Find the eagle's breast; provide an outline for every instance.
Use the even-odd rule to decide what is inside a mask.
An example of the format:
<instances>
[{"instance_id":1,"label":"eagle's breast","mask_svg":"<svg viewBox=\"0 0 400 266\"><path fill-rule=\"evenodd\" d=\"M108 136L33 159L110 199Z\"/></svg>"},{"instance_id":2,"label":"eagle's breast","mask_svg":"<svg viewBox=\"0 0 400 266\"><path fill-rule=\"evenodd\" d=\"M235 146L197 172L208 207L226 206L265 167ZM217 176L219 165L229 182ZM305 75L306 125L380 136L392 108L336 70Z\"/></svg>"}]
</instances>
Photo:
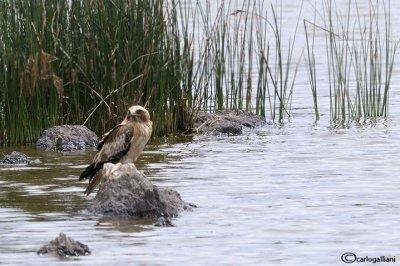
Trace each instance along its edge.
<instances>
[{"instance_id":1,"label":"eagle's breast","mask_svg":"<svg viewBox=\"0 0 400 266\"><path fill-rule=\"evenodd\" d=\"M145 146L149 140L151 135L152 128L152 124L151 121L148 123L135 123L132 125L134 128L134 135L131 141L131 146L129 151L123 159L122 157L121 163L130 163L136 161L136 160L142 152Z\"/></svg>"}]
</instances>

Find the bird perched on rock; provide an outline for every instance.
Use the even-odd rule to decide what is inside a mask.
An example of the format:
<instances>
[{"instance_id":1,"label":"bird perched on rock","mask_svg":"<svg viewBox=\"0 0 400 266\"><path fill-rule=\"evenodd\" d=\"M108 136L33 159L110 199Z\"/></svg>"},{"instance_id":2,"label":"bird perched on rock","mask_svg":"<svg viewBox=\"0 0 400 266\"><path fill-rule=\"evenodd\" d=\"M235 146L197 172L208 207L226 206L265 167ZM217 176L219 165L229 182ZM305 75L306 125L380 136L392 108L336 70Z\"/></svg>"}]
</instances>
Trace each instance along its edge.
<instances>
[{"instance_id":1,"label":"bird perched on rock","mask_svg":"<svg viewBox=\"0 0 400 266\"><path fill-rule=\"evenodd\" d=\"M92 163L83 171L78 180L89 178L89 183L84 194L89 195L101 181L101 176L100 171L105 163L119 163L124 164L134 162L142 152L152 133L152 122L148 111L144 108L140 106L131 106L124 120L118 125L103 135L103 136L97 147L98 152L95 156Z\"/></svg>"}]
</instances>

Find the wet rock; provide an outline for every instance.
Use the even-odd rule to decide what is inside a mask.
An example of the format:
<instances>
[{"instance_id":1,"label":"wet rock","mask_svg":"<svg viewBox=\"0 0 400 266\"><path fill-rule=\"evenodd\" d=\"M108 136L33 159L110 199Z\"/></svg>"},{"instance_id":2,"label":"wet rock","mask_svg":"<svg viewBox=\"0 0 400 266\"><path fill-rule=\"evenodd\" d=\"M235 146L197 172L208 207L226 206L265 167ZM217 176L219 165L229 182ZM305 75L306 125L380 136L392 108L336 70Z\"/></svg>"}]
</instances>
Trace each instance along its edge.
<instances>
[{"instance_id":1,"label":"wet rock","mask_svg":"<svg viewBox=\"0 0 400 266\"><path fill-rule=\"evenodd\" d=\"M159 188L151 183L148 178L137 170L134 164L105 164L101 173L103 175L101 184L92 204L88 207L88 211L93 214L97 214L109 216L130 217L143 217L156 219L160 217L166 218L177 216L180 211L192 208L182 200L178 192L168 188Z\"/></svg>"},{"instance_id":2,"label":"wet rock","mask_svg":"<svg viewBox=\"0 0 400 266\"><path fill-rule=\"evenodd\" d=\"M81 125L63 125L61 126L56 126L48 129L43 132L41 136L36 143L36 147L41 150L54 150L64 152L91 150L95 148L98 142L98 138L97 135L86 127Z\"/></svg>"},{"instance_id":3,"label":"wet rock","mask_svg":"<svg viewBox=\"0 0 400 266\"><path fill-rule=\"evenodd\" d=\"M66 236L64 233L60 233L58 237L53 240L48 244L40 248L37 252L38 255L43 255L49 253L54 254L60 257L79 256L88 255L91 253L87 245L83 244L80 242L76 241L71 238Z\"/></svg>"},{"instance_id":4,"label":"wet rock","mask_svg":"<svg viewBox=\"0 0 400 266\"><path fill-rule=\"evenodd\" d=\"M263 125L264 121L261 117L242 110L223 110L214 112L212 115L211 113L199 112L196 120L194 125L197 132L202 133L221 134L219 133L234 135L238 135L242 134L243 127L254 128L254 127Z\"/></svg>"},{"instance_id":5,"label":"wet rock","mask_svg":"<svg viewBox=\"0 0 400 266\"><path fill-rule=\"evenodd\" d=\"M172 222L169 217L159 217L156 221L154 225L160 227L172 227L174 226Z\"/></svg>"},{"instance_id":6,"label":"wet rock","mask_svg":"<svg viewBox=\"0 0 400 266\"><path fill-rule=\"evenodd\" d=\"M36 163L36 161L32 161L28 159L28 158L25 154L15 151L14 151L10 154L6 155L1 159L0 160L0 164L15 165L21 165L32 164Z\"/></svg>"}]
</instances>

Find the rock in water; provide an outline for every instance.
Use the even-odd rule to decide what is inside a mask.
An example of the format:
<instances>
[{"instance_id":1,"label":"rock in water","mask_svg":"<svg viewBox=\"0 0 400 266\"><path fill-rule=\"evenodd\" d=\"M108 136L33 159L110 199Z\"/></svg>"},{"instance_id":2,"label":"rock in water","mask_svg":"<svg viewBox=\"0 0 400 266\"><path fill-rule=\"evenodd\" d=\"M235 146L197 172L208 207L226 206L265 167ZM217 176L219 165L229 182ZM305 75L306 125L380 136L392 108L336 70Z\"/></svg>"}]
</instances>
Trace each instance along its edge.
<instances>
[{"instance_id":1,"label":"rock in water","mask_svg":"<svg viewBox=\"0 0 400 266\"><path fill-rule=\"evenodd\" d=\"M182 200L178 192L167 188L159 188L151 183L148 178L137 170L134 164L111 164L109 163L104 165L100 174L103 175L101 184L92 204L88 208L89 213L111 216L130 217L147 217L156 219L160 217L173 217L177 215L179 211L190 208L190 206Z\"/></svg>"},{"instance_id":2,"label":"rock in water","mask_svg":"<svg viewBox=\"0 0 400 266\"><path fill-rule=\"evenodd\" d=\"M216 112L212 114L211 113L199 112L199 113L195 122L195 127L199 133L203 133L220 134L220 133L234 135L238 135L242 134L242 128L245 127L252 128L263 125L265 122L261 117L242 110L222 110Z\"/></svg>"},{"instance_id":3,"label":"rock in water","mask_svg":"<svg viewBox=\"0 0 400 266\"><path fill-rule=\"evenodd\" d=\"M37 251L38 256L39 255L43 255L49 253L51 253L57 255L61 257L77 256L88 255L91 253L87 245L81 243L72 239L73 238L67 237L64 233L60 233L58 237L51 241L50 242L49 244L45 245Z\"/></svg>"},{"instance_id":4,"label":"rock in water","mask_svg":"<svg viewBox=\"0 0 400 266\"><path fill-rule=\"evenodd\" d=\"M14 151L10 154L6 155L0 160L0 164L15 165L19 165L23 164L23 165L35 163L33 161L29 160L27 156L26 155L16 151Z\"/></svg>"},{"instance_id":5,"label":"rock in water","mask_svg":"<svg viewBox=\"0 0 400 266\"><path fill-rule=\"evenodd\" d=\"M174 226L171 220L167 217L168 218L163 217L159 217L156 221L154 225L160 227L172 227Z\"/></svg>"},{"instance_id":6,"label":"rock in water","mask_svg":"<svg viewBox=\"0 0 400 266\"><path fill-rule=\"evenodd\" d=\"M61 126L56 126L48 129L43 132L41 136L36 143L36 147L41 150L54 150L64 152L81 151L94 149L97 145L98 139L97 135L86 127L81 125L63 125Z\"/></svg>"}]
</instances>

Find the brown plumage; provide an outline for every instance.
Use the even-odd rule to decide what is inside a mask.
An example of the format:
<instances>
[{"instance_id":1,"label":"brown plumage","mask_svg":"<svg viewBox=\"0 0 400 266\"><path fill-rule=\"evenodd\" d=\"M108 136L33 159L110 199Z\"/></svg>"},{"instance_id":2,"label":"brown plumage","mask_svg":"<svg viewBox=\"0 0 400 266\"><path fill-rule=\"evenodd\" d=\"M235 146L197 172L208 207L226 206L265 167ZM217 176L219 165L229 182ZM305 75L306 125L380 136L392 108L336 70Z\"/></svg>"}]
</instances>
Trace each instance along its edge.
<instances>
[{"instance_id":1,"label":"brown plumage","mask_svg":"<svg viewBox=\"0 0 400 266\"><path fill-rule=\"evenodd\" d=\"M152 133L152 121L150 121L150 116L147 110L140 106L133 106L129 108L127 115L120 125L118 125L103 135L103 136L97 147L98 151L99 151L95 156L92 163L83 171L78 180L89 178L89 184L85 191L85 195L89 195L101 181L101 173L100 171L105 163L123 163L131 163L135 161L142 152Z\"/></svg>"}]
</instances>

